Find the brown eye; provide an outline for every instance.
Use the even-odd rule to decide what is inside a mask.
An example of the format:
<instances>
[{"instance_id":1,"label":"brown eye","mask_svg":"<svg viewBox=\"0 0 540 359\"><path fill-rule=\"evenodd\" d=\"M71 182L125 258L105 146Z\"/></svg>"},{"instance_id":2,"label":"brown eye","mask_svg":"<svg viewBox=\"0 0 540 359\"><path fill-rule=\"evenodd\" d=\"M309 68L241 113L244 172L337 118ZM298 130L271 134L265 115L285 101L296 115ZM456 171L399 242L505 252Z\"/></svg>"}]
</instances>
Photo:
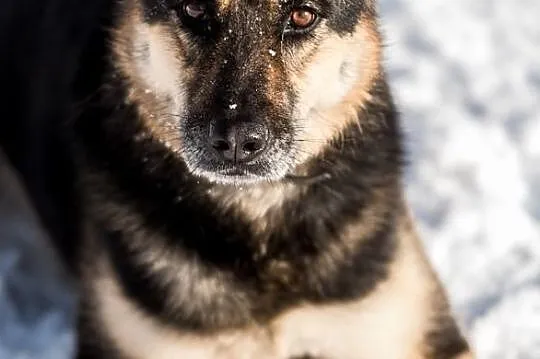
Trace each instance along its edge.
<instances>
[{"instance_id":1,"label":"brown eye","mask_svg":"<svg viewBox=\"0 0 540 359\"><path fill-rule=\"evenodd\" d=\"M199 3L195 1L190 1L192 2L186 2L183 6L183 11L185 15L194 19L200 20L205 18L207 11L207 7L205 4Z\"/></svg>"},{"instance_id":2,"label":"brown eye","mask_svg":"<svg viewBox=\"0 0 540 359\"><path fill-rule=\"evenodd\" d=\"M306 29L313 25L317 21L317 17L316 13L311 10L307 8L298 8L293 10L290 16L290 20L291 24L294 28L299 30Z\"/></svg>"}]
</instances>

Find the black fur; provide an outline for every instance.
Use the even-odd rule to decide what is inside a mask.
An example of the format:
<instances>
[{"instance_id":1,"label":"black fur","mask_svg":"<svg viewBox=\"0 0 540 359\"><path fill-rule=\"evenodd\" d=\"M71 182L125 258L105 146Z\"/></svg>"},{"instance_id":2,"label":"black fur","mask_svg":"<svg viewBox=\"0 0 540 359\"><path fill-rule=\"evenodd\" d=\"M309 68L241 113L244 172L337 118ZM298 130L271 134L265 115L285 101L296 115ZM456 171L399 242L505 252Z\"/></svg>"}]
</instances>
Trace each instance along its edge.
<instances>
[{"instance_id":1,"label":"black fur","mask_svg":"<svg viewBox=\"0 0 540 359\"><path fill-rule=\"evenodd\" d=\"M435 359L440 359L455 358L470 349L454 319L448 315L437 319L437 329L427 335L426 342L430 343L430 351L426 355L427 357Z\"/></svg>"},{"instance_id":2,"label":"black fur","mask_svg":"<svg viewBox=\"0 0 540 359\"><path fill-rule=\"evenodd\" d=\"M354 1L343 0L333 3L334 11L328 20L330 28L340 34L344 35L349 34L354 32L361 16L365 18L375 18L375 12L372 6L366 5L369 0L359 1Z\"/></svg>"}]
</instances>

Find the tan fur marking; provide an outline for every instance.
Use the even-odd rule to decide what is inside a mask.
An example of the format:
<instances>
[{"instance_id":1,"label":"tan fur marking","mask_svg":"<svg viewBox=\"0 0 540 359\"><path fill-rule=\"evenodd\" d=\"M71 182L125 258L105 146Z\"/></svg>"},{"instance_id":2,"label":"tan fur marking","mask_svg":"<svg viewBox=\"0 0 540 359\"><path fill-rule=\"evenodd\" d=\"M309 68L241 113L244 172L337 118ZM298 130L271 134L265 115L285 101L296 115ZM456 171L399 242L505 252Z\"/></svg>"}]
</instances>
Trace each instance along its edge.
<instances>
[{"instance_id":1,"label":"tan fur marking","mask_svg":"<svg viewBox=\"0 0 540 359\"><path fill-rule=\"evenodd\" d=\"M289 70L292 74L293 80L300 92L299 104L295 116L301 120L299 136L302 140L299 152L303 160L311 156L316 156L324 147L327 142L339 135L346 125L356 120L357 111L367 103L373 100L368 93L373 81L380 75L381 47L381 40L376 28L376 21L369 19L362 19L357 26L355 33L351 36L342 38L337 35L324 35L325 39L310 57L309 62L301 67L292 66ZM298 68L306 69L301 73L296 73ZM339 79L347 81L344 85ZM302 62L301 58L295 61Z\"/></svg>"},{"instance_id":2,"label":"tan fur marking","mask_svg":"<svg viewBox=\"0 0 540 359\"><path fill-rule=\"evenodd\" d=\"M274 64L271 63L273 62L270 58L268 66L268 69L266 73L267 87L267 95L270 101L278 107L285 105L290 102L285 91L283 91L283 83L287 81L283 76L276 68Z\"/></svg>"},{"instance_id":3,"label":"tan fur marking","mask_svg":"<svg viewBox=\"0 0 540 359\"><path fill-rule=\"evenodd\" d=\"M170 36L170 30L158 24L148 25L142 19L141 10L133 6L126 6L124 20L113 32L113 55L119 71L124 77L128 84L129 92L126 101L136 105L143 121L152 135L175 152L180 146L178 128L173 124L177 123L176 117L185 104L183 85L188 74L181 61L178 53L181 49Z\"/></svg>"},{"instance_id":4,"label":"tan fur marking","mask_svg":"<svg viewBox=\"0 0 540 359\"><path fill-rule=\"evenodd\" d=\"M426 285L429 279L424 267L419 264L419 254L413 250L413 236L403 232L403 238L396 261L393 263L389 280L379 286L377 290L368 297L355 303L320 307L308 307L294 310L285 317L285 325L280 329L282 333L296 334L295 342L289 341L284 345L290 354L300 355L303 348L297 348L298 343L316 350L311 354L329 358L350 359L379 358L406 359L421 358L420 345L426 325L429 299L429 291ZM289 334L282 334L281 338L288 338Z\"/></svg>"},{"instance_id":5,"label":"tan fur marking","mask_svg":"<svg viewBox=\"0 0 540 359\"><path fill-rule=\"evenodd\" d=\"M468 352L460 355L456 358L454 359L475 359L475 357L473 353L472 352Z\"/></svg>"},{"instance_id":6,"label":"tan fur marking","mask_svg":"<svg viewBox=\"0 0 540 359\"><path fill-rule=\"evenodd\" d=\"M225 333L209 337L198 337L193 335L178 333L166 328L141 312L122 295L116 282L111 278L103 278L94 284L97 292L99 291L98 303L101 321L117 347L131 359L176 359L180 358L201 359L233 359L272 358L269 351L271 346L262 329L256 329Z\"/></svg>"},{"instance_id":7,"label":"tan fur marking","mask_svg":"<svg viewBox=\"0 0 540 359\"><path fill-rule=\"evenodd\" d=\"M441 316L447 316L447 320L454 320L452 316L451 310L445 290L433 268L428 258L424 247L421 242L419 237L416 232L414 225L415 221L414 216L410 208L405 208L403 213L404 233L409 233L403 238L411 238L411 250L418 253L418 265L424 268L426 275L426 288L430 295L430 303L427 311L428 319L426 324L425 333L437 329L436 326L440 325ZM425 335L421 346L420 351L429 357L436 356L433 352L433 347ZM459 355L452 359L474 359L474 354L470 351Z\"/></svg>"},{"instance_id":8,"label":"tan fur marking","mask_svg":"<svg viewBox=\"0 0 540 359\"><path fill-rule=\"evenodd\" d=\"M209 192L210 197L217 201L219 205L226 209L232 208L248 220L253 223L253 229L258 233L263 233L269 230L268 223L269 219L267 215L275 208L278 212L281 205L287 200L291 200L295 196L300 194L299 189L292 183L283 182L283 183L262 184L255 186L250 186L232 191L225 189L223 190L215 189Z\"/></svg>"},{"instance_id":9,"label":"tan fur marking","mask_svg":"<svg viewBox=\"0 0 540 359\"><path fill-rule=\"evenodd\" d=\"M232 6L233 0L217 0L216 4L217 4L218 9L222 12L224 12L228 10Z\"/></svg>"},{"instance_id":10,"label":"tan fur marking","mask_svg":"<svg viewBox=\"0 0 540 359\"><path fill-rule=\"evenodd\" d=\"M428 325L432 279L430 270L424 264L426 259L417 250L417 238L407 225L402 223L400 231L402 240L396 261L392 265L390 278L379 286L370 296L356 302L321 306L307 305L287 311L265 327L254 326L237 331L229 331L210 336L197 336L168 329L142 313L122 294L108 266L102 266L100 277L93 281L92 290L101 323L119 348L131 359L175 359L179 358L206 359L285 359L306 354L331 359L424 359L422 340Z\"/></svg>"}]
</instances>

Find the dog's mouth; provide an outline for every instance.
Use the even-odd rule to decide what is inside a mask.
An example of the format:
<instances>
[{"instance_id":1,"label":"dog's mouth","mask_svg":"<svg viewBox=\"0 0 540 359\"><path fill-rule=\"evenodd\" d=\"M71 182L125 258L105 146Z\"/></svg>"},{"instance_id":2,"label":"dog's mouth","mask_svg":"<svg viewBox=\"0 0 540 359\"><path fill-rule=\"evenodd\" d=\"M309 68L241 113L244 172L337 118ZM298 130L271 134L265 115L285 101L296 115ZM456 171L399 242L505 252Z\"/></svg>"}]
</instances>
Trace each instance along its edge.
<instances>
[{"instance_id":1,"label":"dog's mouth","mask_svg":"<svg viewBox=\"0 0 540 359\"><path fill-rule=\"evenodd\" d=\"M327 172L319 172L314 174L304 175L295 174L294 171L285 172L277 171L274 172L265 170L265 167L255 166L232 165L225 168L221 168L216 170L204 170L196 171L199 176L204 178L214 184L238 186L245 186L256 185L261 183L284 182L292 183L298 185L309 185L325 181L332 177L331 173Z\"/></svg>"},{"instance_id":2,"label":"dog's mouth","mask_svg":"<svg viewBox=\"0 0 540 359\"><path fill-rule=\"evenodd\" d=\"M285 179L287 174L288 173L277 170L273 170L269 166L260 163L256 164L231 164L227 165L221 164L214 168L209 168L205 166L192 168L191 172L197 176L205 179L210 182L215 184L239 186L254 185L262 183L276 182Z\"/></svg>"},{"instance_id":3,"label":"dog's mouth","mask_svg":"<svg viewBox=\"0 0 540 359\"><path fill-rule=\"evenodd\" d=\"M221 169L214 172L213 176L217 178L219 181L227 183L246 183L264 181L266 176L259 174L255 170L250 170L247 166L237 165L232 165L227 168Z\"/></svg>"}]
</instances>

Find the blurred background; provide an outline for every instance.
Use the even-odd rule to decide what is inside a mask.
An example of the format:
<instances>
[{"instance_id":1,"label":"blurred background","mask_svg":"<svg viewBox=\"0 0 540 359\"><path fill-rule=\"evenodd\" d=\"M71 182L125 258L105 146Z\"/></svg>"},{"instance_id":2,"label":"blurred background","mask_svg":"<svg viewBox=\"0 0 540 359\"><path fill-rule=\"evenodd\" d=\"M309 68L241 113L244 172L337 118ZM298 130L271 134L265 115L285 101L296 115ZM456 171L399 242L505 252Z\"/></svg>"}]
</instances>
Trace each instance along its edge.
<instances>
[{"instance_id":1,"label":"blurred background","mask_svg":"<svg viewBox=\"0 0 540 359\"><path fill-rule=\"evenodd\" d=\"M453 306L481 359L540 359L540 24L540 0L380 0L383 30L386 40L385 56L396 101L402 112L410 163L407 173L407 191L430 257L449 292ZM0 359L67 359L72 351L74 298L65 275L55 263L34 215L23 200L23 196L0 165Z\"/></svg>"}]
</instances>

